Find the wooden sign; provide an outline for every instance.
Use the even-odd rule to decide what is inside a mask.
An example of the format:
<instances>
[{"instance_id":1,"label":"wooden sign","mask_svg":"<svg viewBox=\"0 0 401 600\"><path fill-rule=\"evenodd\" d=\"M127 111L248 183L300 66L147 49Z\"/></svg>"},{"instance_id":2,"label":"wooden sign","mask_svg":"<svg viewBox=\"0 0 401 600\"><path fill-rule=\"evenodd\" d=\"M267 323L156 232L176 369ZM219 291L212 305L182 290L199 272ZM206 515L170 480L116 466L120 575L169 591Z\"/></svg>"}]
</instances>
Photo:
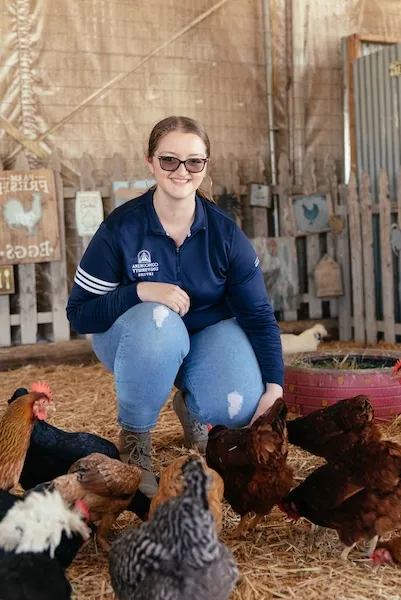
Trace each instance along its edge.
<instances>
[{"instance_id":1,"label":"wooden sign","mask_svg":"<svg viewBox=\"0 0 401 600\"><path fill-rule=\"evenodd\" d=\"M389 73L390 77L394 77L401 76L401 61L395 61L389 64Z\"/></svg>"},{"instance_id":2,"label":"wooden sign","mask_svg":"<svg viewBox=\"0 0 401 600\"><path fill-rule=\"evenodd\" d=\"M257 206L261 207L270 208L271 206L271 200L270 189L268 185L262 184L251 184L250 197L250 206Z\"/></svg>"},{"instance_id":3,"label":"wooden sign","mask_svg":"<svg viewBox=\"0 0 401 600\"><path fill-rule=\"evenodd\" d=\"M332 257L326 254L321 259L316 266L314 270L314 276L316 288L316 293L317 297L328 297L343 296L343 289L341 267Z\"/></svg>"},{"instance_id":4,"label":"wooden sign","mask_svg":"<svg viewBox=\"0 0 401 600\"><path fill-rule=\"evenodd\" d=\"M54 173L49 168L29 171L0 171L0 263L5 264L12 264L35 263L55 261L61 259L58 211Z\"/></svg>"},{"instance_id":5,"label":"wooden sign","mask_svg":"<svg viewBox=\"0 0 401 600\"><path fill-rule=\"evenodd\" d=\"M75 212L75 217L77 232L80 237L93 236L104 219L104 212L101 194L99 191L80 191L76 193Z\"/></svg>"},{"instance_id":6,"label":"wooden sign","mask_svg":"<svg viewBox=\"0 0 401 600\"><path fill-rule=\"evenodd\" d=\"M14 270L13 266L9 265L0 265L0 295L7 295L14 294L15 292Z\"/></svg>"}]
</instances>

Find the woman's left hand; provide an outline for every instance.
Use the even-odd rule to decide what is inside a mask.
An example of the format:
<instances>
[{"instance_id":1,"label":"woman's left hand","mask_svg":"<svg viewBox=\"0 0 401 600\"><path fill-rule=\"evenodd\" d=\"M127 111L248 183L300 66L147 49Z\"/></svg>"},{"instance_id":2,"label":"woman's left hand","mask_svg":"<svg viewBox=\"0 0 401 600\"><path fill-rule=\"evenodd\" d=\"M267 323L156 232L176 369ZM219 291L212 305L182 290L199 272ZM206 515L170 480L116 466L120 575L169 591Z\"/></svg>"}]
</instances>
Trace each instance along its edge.
<instances>
[{"instance_id":1,"label":"woman's left hand","mask_svg":"<svg viewBox=\"0 0 401 600\"><path fill-rule=\"evenodd\" d=\"M283 389L280 385L271 383L266 384L266 391L261 397L256 410L249 424L249 427L255 421L271 407L277 399L283 397Z\"/></svg>"}]
</instances>

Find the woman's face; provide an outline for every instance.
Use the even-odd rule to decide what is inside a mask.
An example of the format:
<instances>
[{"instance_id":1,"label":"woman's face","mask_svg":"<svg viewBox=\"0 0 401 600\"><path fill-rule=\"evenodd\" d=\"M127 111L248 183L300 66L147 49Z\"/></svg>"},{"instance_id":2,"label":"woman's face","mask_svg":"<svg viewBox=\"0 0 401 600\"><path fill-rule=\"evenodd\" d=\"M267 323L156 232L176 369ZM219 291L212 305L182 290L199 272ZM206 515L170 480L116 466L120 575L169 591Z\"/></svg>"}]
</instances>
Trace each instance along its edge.
<instances>
[{"instance_id":1,"label":"woman's face","mask_svg":"<svg viewBox=\"0 0 401 600\"><path fill-rule=\"evenodd\" d=\"M187 198L193 195L200 186L206 174L207 165L204 161L207 157L205 144L198 135L190 133L183 133L178 132L170 132L161 139L156 149L154 156L146 159L150 171L156 180L158 185L169 198L180 200ZM182 164L174 171L165 170L161 167L170 168L175 167L176 159L183 161L190 161L186 165ZM193 172L194 169L203 169L199 172ZM193 171L188 171L187 167Z\"/></svg>"}]
</instances>

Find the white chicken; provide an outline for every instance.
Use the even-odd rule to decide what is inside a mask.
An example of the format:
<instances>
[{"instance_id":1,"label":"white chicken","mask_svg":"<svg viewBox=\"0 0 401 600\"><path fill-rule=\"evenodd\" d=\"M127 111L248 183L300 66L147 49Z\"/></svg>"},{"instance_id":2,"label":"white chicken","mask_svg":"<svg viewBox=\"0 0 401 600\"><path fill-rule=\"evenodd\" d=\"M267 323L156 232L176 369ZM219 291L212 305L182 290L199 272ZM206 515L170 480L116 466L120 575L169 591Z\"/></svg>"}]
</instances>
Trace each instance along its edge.
<instances>
[{"instance_id":1,"label":"white chicken","mask_svg":"<svg viewBox=\"0 0 401 600\"><path fill-rule=\"evenodd\" d=\"M35 227L39 222L42 216L42 198L40 192L33 192L32 197L31 210L26 210L21 200L20 199L12 198L7 199L3 207L4 220L10 229L23 227L27 229L28 235L35 235Z\"/></svg>"},{"instance_id":2,"label":"white chicken","mask_svg":"<svg viewBox=\"0 0 401 600\"><path fill-rule=\"evenodd\" d=\"M306 352L311 352L316 351L323 338L328 337L328 333L325 327L319 323L297 335L293 334L281 334L281 340L284 355Z\"/></svg>"}]
</instances>

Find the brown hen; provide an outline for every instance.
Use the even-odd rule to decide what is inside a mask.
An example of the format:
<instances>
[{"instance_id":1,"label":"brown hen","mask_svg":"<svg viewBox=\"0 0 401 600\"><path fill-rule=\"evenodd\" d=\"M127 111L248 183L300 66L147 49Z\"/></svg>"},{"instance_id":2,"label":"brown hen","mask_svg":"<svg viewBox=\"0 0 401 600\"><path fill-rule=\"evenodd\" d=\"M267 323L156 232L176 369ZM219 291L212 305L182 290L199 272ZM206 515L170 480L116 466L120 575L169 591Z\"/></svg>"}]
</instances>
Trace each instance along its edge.
<instances>
[{"instance_id":1,"label":"brown hen","mask_svg":"<svg viewBox=\"0 0 401 600\"><path fill-rule=\"evenodd\" d=\"M206 453L207 464L222 476L224 483L224 496L235 512L241 516L241 521L232 535L237 536L241 534L248 528L254 528L288 492L293 484L293 471L286 463L288 450L287 433L285 419L287 410L282 398L276 400L273 406L256 420L251 426L233 430L223 426L215 426L210 430ZM252 512L256 514L250 523L247 515Z\"/></svg>"},{"instance_id":2,"label":"brown hen","mask_svg":"<svg viewBox=\"0 0 401 600\"><path fill-rule=\"evenodd\" d=\"M182 456L174 461L164 469L161 475L157 492L152 499L150 507L149 516L151 516L152 512L162 503L174 497L181 495L184 489L184 481L182 468L188 461L193 459L192 455L190 456ZM205 472L211 475L211 480L208 495L209 507L215 519L217 533L220 533L222 526L222 503L224 492L224 485L223 480L216 471L208 467L204 458L200 456L196 456L203 466Z\"/></svg>"},{"instance_id":3,"label":"brown hen","mask_svg":"<svg viewBox=\"0 0 401 600\"><path fill-rule=\"evenodd\" d=\"M100 453L93 453L75 462L70 468L68 473L53 480L51 486L59 490L62 496L68 501L73 502L81 498L89 508L91 521L95 522L101 520L96 535L98 543L107 553L111 546L105 538L109 530L121 512L127 508L138 488L141 478L141 470L134 466L125 464L118 460L110 458Z\"/></svg>"},{"instance_id":4,"label":"brown hen","mask_svg":"<svg viewBox=\"0 0 401 600\"><path fill-rule=\"evenodd\" d=\"M282 509L292 518L307 517L313 524L336 530L342 543L346 546L343 551L342 558L346 558L349 552L359 540L370 540L369 554L373 553L379 537L401 526L401 446L388 440L355 445L342 460L335 463L329 463L316 470L287 495L282 504Z\"/></svg>"},{"instance_id":5,"label":"brown hen","mask_svg":"<svg viewBox=\"0 0 401 600\"><path fill-rule=\"evenodd\" d=\"M380 439L381 435L377 426L373 424L374 418L374 410L367 396L360 395L342 400L329 407L317 410L307 415L287 422L288 438L289 442L317 456L321 456L329 461L346 454L356 444Z\"/></svg>"},{"instance_id":6,"label":"brown hen","mask_svg":"<svg viewBox=\"0 0 401 600\"><path fill-rule=\"evenodd\" d=\"M37 392L35 391L20 397L8 407L0 421L0 489L8 491L17 485L22 471L31 436L36 419L45 419L47 416L47 409L52 403L52 397L43 392Z\"/></svg>"},{"instance_id":7,"label":"brown hen","mask_svg":"<svg viewBox=\"0 0 401 600\"><path fill-rule=\"evenodd\" d=\"M378 544L376 548L371 557L374 564L378 566L387 563L392 564L401 565L401 537L397 537L388 541Z\"/></svg>"}]
</instances>

